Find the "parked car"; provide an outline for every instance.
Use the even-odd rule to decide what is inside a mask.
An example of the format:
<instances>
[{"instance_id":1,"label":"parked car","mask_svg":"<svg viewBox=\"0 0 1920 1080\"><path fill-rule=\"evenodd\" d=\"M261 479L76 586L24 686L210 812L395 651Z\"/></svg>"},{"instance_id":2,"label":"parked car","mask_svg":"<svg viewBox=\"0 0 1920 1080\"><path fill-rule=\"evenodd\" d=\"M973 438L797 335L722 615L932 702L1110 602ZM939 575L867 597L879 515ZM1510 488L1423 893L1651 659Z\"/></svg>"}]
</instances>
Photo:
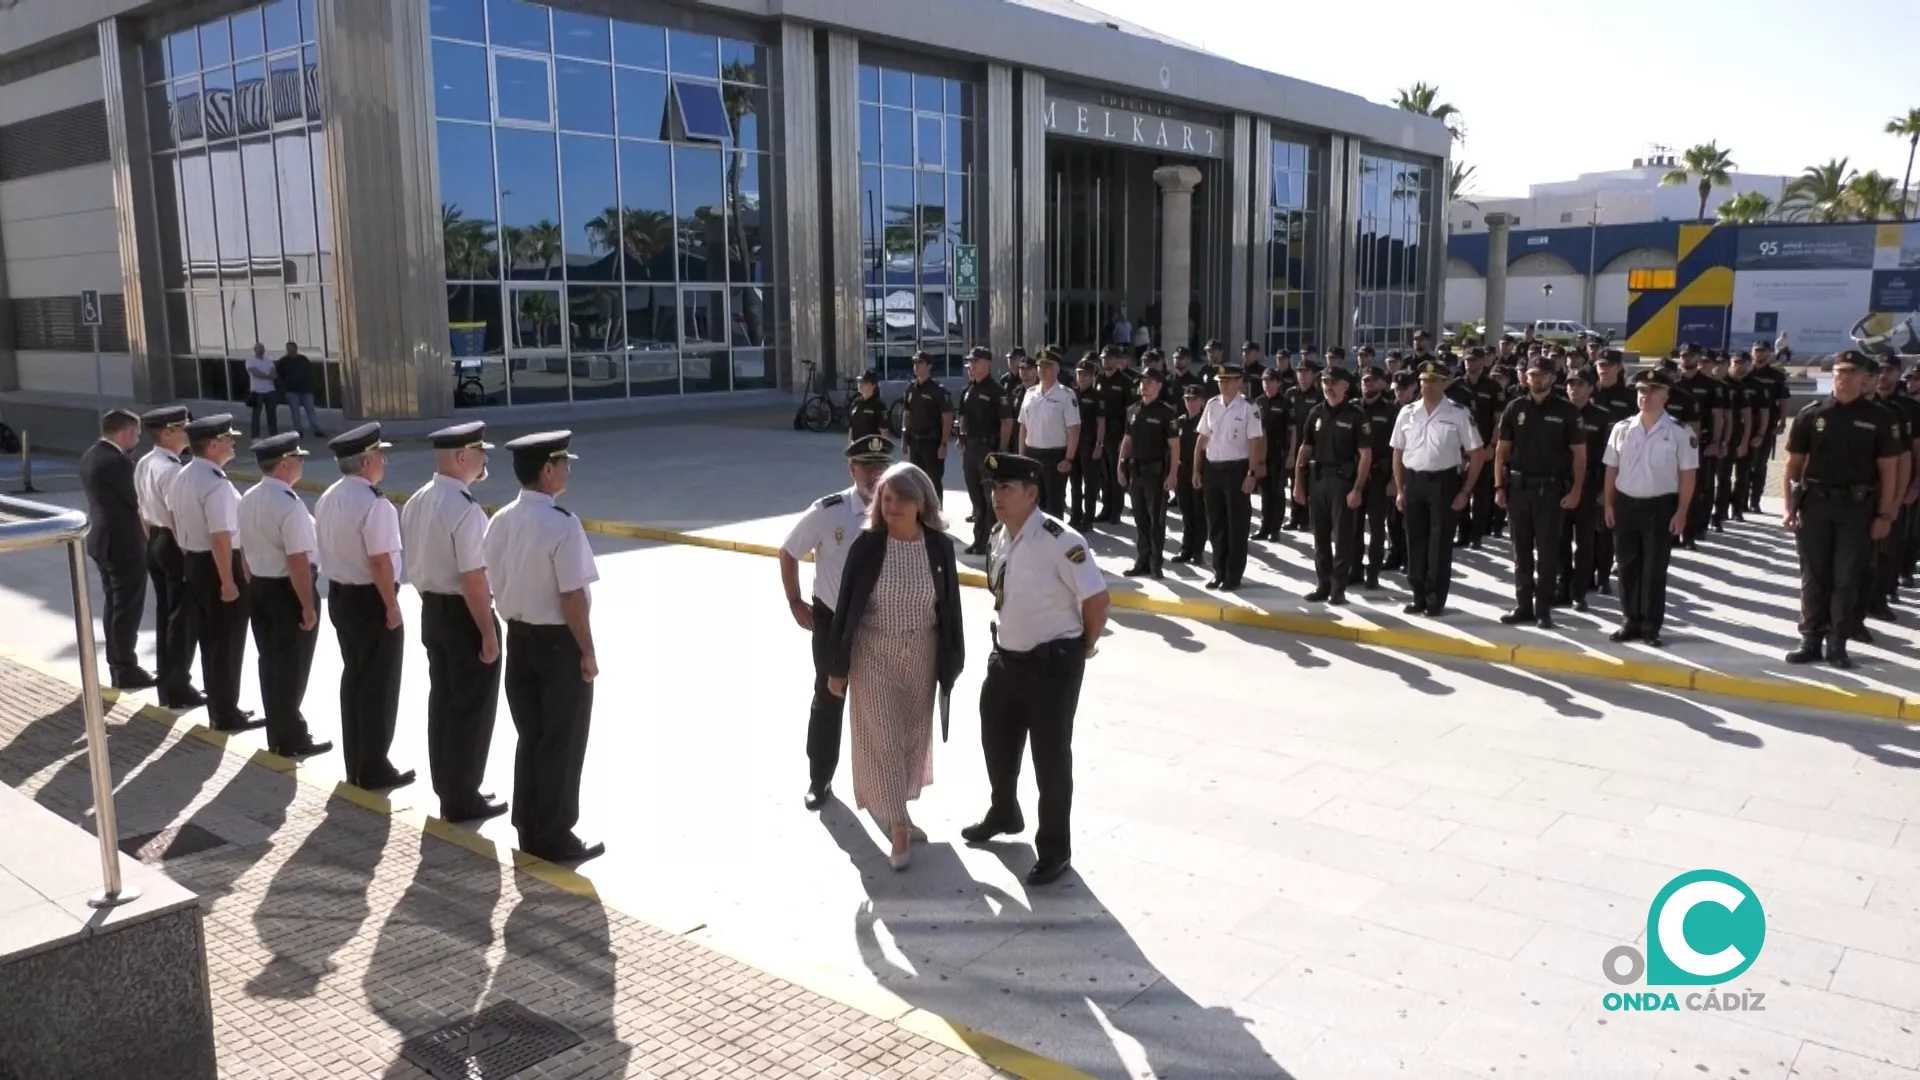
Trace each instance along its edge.
<instances>
[{"instance_id":1,"label":"parked car","mask_svg":"<svg viewBox=\"0 0 1920 1080\"><path fill-rule=\"evenodd\" d=\"M1585 334L1590 338L1606 343L1610 340L1610 336L1600 331L1590 329L1581 322L1570 320L1536 320L1532 325L1535 339L1543 342L1566 345L1572 344L1578 335Z\"/></svg>"}]
</instances>

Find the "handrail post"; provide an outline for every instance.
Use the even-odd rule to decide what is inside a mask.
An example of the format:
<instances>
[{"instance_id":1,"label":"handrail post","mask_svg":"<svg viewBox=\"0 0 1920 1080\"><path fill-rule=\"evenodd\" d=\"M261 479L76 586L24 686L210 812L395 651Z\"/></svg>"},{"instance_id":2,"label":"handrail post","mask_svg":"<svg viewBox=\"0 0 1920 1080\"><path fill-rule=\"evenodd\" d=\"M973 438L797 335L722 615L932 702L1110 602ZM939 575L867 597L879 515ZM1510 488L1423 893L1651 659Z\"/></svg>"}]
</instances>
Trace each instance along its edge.
<instances>
[{"instance_id":1,"label":"handrail post","mask_svg":"<svg viewBox=\"0 0 1920 1080\"><path fill-rule=\"evenodd\" d=\"M22 493L27 494L38 493L38 489L34 487L32 479L30 432L22 428L20 435L20 452L23 483Z\"/></svg>"},{"instance_id":2,"label":"handrail post","mask_svg":"<svg viewBox=\"0 0 1920 1080\"><path fill-rule=\"evenodd\" d=\"M103 887L87 900L91 907L103 908L129 902L141 896L137 886L124 885L121 879L113 785L102 698L99 682L83 537L74 537L66 542L72 586L76 641L79 653L88 759L94 798L95 830L99 841Z\"/></svg>"}]
</instances>

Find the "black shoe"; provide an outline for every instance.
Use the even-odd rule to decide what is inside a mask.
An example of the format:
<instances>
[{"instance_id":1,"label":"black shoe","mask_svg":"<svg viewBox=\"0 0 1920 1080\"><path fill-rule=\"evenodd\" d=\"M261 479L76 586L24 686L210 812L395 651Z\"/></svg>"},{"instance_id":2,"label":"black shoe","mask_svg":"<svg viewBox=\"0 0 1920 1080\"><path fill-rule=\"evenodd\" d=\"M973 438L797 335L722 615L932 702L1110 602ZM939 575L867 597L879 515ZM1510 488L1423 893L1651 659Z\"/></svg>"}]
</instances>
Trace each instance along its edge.
<instances>
[{"instance_id":1,"label":"black shoe","mask_svg":"<svg viewBox=\"0 0 1920 1080\"><path fill-rule=\"evenodd\" d=\"M1324 587L1318 588L1306 595L1305 600L1310 603L1318 603L1327 601L1331 595L1331 590Z\"/></svg>"},{"instance_id":2,"label":"black shoe","mask_svg":"<svg viewBox=\"0 0 1920 1080\"><path fill-rule=\"evenodd\" d=\"M1476 538L1469 543L1468 547L1472 550L1478 551L1482 549L1482 545L1481 540Z\"/></svg>"},{"instance_id":3,"label":"black shoe","mask_svg":"<svg viewBox=\"0 0 1920 1080\"><path fill-rule=\"evenodd\" d=\"M303 743L284 746L269 746L269 751L282 757L296 760L328 753L334 747L331 741L315 741L310 738Z\"/></svg>"},{"instance_id":4,"label":"black shoe","mask_svg":"<svg viewBox=\"0 0 1920 1080\"><path fill-rule=\"evenodd\" d=\"M810 785L803 799L803 806L810 811L819 811L831 798L830 785L823 783Z\"/></svg>"},{"instance_id":5,"label":"black shoe","mask_svg":"<svg viewBox=\"0 0 1920 1080\"><path fill-rule=\"evenodd\" d=\"M1081 532L1087 531L1089 527L1088 521L1084 518L1075 516L1070 516L1068 523L1069 527Z\"/></svg>"},{"instance_id":6,"label":"black shoe","mask_svg":"<svg viewBox=\"0 0 1920 1080\"><path fill-rule=\"evenodd\" d=\"M1535 615L1531 607L1519 607L1499 617L1499 622L1503 625L1516 625L1535 621Z\"/></svg>"},{"instance_id":7,"label":"black shoe","mask_svg":"<svg viewBox=\"0 0 1920 1080\"><path fill-rule=\"evenodd\" d=\"M1718 533L1724 533L1724 519L1716 519L1710 522L1711 529Z\"/></svg>"},{"instance_id":8,"label":"black shoe","mask_svg":"<svg viewBox=\"0 0 1920 1080\"><path fill-rule=\"evenodd\" d=\"M1219 578L1214 578L1207 581L1204 586L1207 590L1217 591L1223 588L1224 584L1223 580Z\"/></svg>"},{"instance_id":9,"label":"black shoe","mask_svg":"<svg viewBox=\"0 0 1920 1080\"><path fill-rule=\"evenodd\" d=\"M1869 645L1874 644L1875 640L1873 634L1863 626L1856 628L1848 634L1846 640Z\"/></svg>"},{"instance_id":10,"label":"black shoe","mask_svg":"<svg viewBox=\"0 0 1920 1080\"><path fill-rule=\"evenodd\" d=\"M605 844L597 842L588 845L573 837L569 837L561 842L550 846L541 845L529 846L523 841L519 848L525 853L553 863L576 864L595 858L605 853Z\"/></svg>"},{"instance_id":11,"label":"black shoe","mask_svg":"<svg viewBox=\"0 0 1920 1080\"><path fill-rule=\"evenodd\" d=\"M1606 578L1601 578L1596 585L1595 590L1601 594L1611 596L1612 590L1610 583Z\"/></svg>"},{"instance_id":12,"label":"black shoe","mask_svg":"<svg viewBox=\"0 0 1920 1080\"><path fill-rule=\"evenodd\" d=\"M1148 572L1148 567L1136 564L1123 571L1123 577L1136 577L1145 576Z\"/></svg>"},{"instance_id":13,"label":"black shoe","mask_svg":"<svg viewBox=\"0 0 1920 1080\"><path fill-rule=\"evenodd\" d=\"M1820 641L1816 638L1803 640L1799 648L1785 655L1784 659L1787 664L1801 665L1813 663L1822 659L1824 654Z\"/></svg>"},{"instance_id":14,"label":"black shoe","mask_svg":"<svg viewBox=\"0 0 1920 1080\"><path fill-rule=\"evenodd\" d=\"M1348 603L1348 599L1344 591L1335 591L1328 597L1327 602L1332 605L1339 606L1343 606Z\"/></svg>"},{"instance_id":15,"label":"black shoe","mask_svg":"<svg viewBox=\"0 0 1920 1080\"><path fill-rule=\"evenodd\" d=\"M110 684L115 690L134 691L151 688L157 685L157 677L137 667L112 676Z\"/></svg>"},{"instance_id":16,"label":"black shoe","mask_svg":"<svg viewBox=\"0 0 1920 1080\"><path fill-rule=\"evenodd\" d=\"M1377 571L1366 575L1364 582L1364 586L1367 590L1374 591L1380 588Z\"/></svg>"},{"instance_id":17,"label":"black shoe","mask_svg":"<svg viewBox=\"0 0 1920 1080\"><path fill-rule=\"evenodd\" d=\"M1695 539L1691 538L1684 538L1680 545L1682 549L1690 552L1697 550L1697 543Z\"/></svg>"},{"instance_id":18,"label":"black shoe","mask_svg":"<svg viewBox=\"0 0 1920 1080\"><path fill-rule=\"evenodd\" d=\"M1864 617L1879 621L1892 623L1898 621L1896 614L1885 603L1868 608Z\"/></svg>"},{"instance_id":19,"label":"black shoe","mask_svg":"<svg viewBox=\"0 0 1920 1080\"><path fill-rule=\"evenodd\" d=\"M1745 516L1743 512L1736 509L1731 512L1731 519L1737 522L1745 522Z\"/></svg>"},{"instance_id":20,"label":"black shoe","mask_svg":"<svg viewBox=\"0 0 1920 1080\"><path fill-rule=\"evenodd\" d=\"M1615 643L1628 643L1642 640L1643 634L1639 627L1623 627L1609 634L1608 640Z\"/></svg>"},{"instance_id":21,"label":"black shoe","mask_svg":"<svg viewBox=\"0 0 1920 1080\"><path fill-rule=\"evenodd\" d=\"M1570 590L1557 593L1553 599L1549 607L1566 607L1572 605L1572 596Z\"/></svg>"},{"instance_id":22,"label":"black shoe","mask_svg":"<svg viewBox=\"0 0 1920 1080\"><path fill-rule=\"evenodd\" d=\"M1405 605L1403 608L1403 613L1411 615L1423 615L1428 613L1428 609L1426 605L1420 602L1414 602Z\"/></svg>"},{"instance_id":23,"label":"black shoe","mask_svg":"<svg viewBox=\"0 0 1920 1080\"><path fill-rule=\"evenodd\" d=\"M1233 580L1223 581L1218 591L1230 593L1238 591L1241 587L1241 581L1237 579Z\"/></svg>"},{"instance_id":24,"label":"black shoe","mask_svg":"<svg viewBox=\"0 0 1920 1080\"><path fill-rule=\"evenodd\" d=\"M1014 835L1024 831L1024 823L1021 816L997 817L990 811L981 821L963 828L960 833L963 840L971 844L980 844L988 842L1002 835Z\"/></svg>"},{"instance_id":25,"label":"black shoe","mask_svg":"<svg viewBox=\"0 0 1920 1080\"><path fill-rule=\"evenodd\" d=\"M1425 613L1429 618L1440 618L1447 614L1446 608L1441 604L1428 603Z\"/></svg>"},{"instance_id":26,"label":"black shoe","mask_svg":"<svg viewBox=\"0 0 1920 1080\"><path fill-rule=\"evenodd\" d=\"M1549 609L1541 611L1535 621L1536 628L1545 629L1554 629L1554 623Z\"/></svg>"},{"instance_id":27,"label":"black shoe","mask_svg":"<svg viewBox=\"0 0 1920 1080\"><path fill-rule=\"evenodd\" d=\"M160 700L161 707L174 711L188 711L205 705L207 700L204 694L189 686L182 691L162 692Z\"/></svg>"},{"instance_id":28,"label":"black shoe","mask_svg":"<svg viewBox=\"0 0 1920 1080\"><path fill-rule=\"evenodd\" d=\"M1587 613L1591 610L1584 595L1573 598L1572 603L1573 608L1576 612Z\"/></svg>"},{"instance_id":29,"label":"black shoe","mask_svg":"<svg viewBox=\"0 0 1920 1080\"><path fill-rule=\"evenodd\" d=\"M506 813L510 807L506 802L484 799L476 805L465 807L456 807L442 806L440 817L450 823L475 822L488 820Z\"/></svg>"},{"instance_id":30,"label":"black shoe","mask_svg":"<svg viewBox=\"0 0 1920 1080\"><path fill-rule=\"evenodd\" d=\"M1040 860L1035 862L1026 875L1025 882L1031 886L1044 886L1055 882L1070 869L1070 859L1063 858L1058 860Z\"/></svg>"},{"instance_id":31,"label":"black shoe","mask_svg":"<svg viewBox=\"0 0 1920 1080\"><path fill-rule=\"evenodd\" d=\"M390 771L386 774L363 778L356 783L357 786L369 791L387 791L410 785L416 781L416 770L409 769L404 771Z\"/></svg>"},{"instance_id":32,"label":"black shoe","mask_svg":"<svg viewBox=\"0 0 1920 1080\"><path fill-rule=\"evenodd\" d=\"M315 430L312 437L317 438L327 438L329 433L316 429Z\"/></svg>"},{"instance_id":33,"label":"black shoe","mask_svg":"<svg viewBox=\"0 0 1920 1080\"><path fill-rule=\"evenodd\" d=\"M1164 580L1163 568L1156 566L1149 571L1149 577L1154 580Z\"/></svg>"},{"instance_id":34,"label":"black shoe","mask_svg":"<svg viewBox=\"0 0 1920 1080\"><path fill-rule=\"evenodd\" d=\"M1654 648L1659 648L1663 647L1664 643L1663 639L1657 631L1646 633L1643 639L1643 643L1648 646Z\"/></svg>"},{"instance_id":35,"label":"black shoe","mask_svg":"<svg viewBox=\"0 0 1920 1080\"><path fill-rule=\"evenodd\" d=\"M1843 644L1830 648L1827 652L1826 658L1829 665L1835 669L1844 670L1851 670L1855 666Z\"/></svg>"},{"instance_id":36,"label":"black shoe","mask_svg":"<svg viewBox=\"0 0 1920 1080\"><path fill-rule=\"evenodd\" d=\"M225 721L209 724L213 731L229 734L233 734L263 728L266 722L263 718L256 718L251 710L240 710L236 716Z\"/></svg>"}]
</instances>

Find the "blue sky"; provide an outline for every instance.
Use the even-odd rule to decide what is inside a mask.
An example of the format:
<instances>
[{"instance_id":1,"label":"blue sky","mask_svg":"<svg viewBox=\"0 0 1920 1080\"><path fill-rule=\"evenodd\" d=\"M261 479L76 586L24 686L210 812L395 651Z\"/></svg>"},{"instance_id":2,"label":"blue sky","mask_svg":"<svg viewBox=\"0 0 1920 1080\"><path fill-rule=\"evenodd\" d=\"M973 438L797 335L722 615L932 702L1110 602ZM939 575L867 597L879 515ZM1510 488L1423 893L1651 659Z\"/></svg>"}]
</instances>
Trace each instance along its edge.
<instances>
[{"instance_id":1,"label":"blue sky","mask_svg":"<svg viewBox=\"0 0 1920 1080\"><path fill-rule=\"evenodd\" d=\"M1694 4L1633 0L1467 0L1441 6L1425 0L1313 3L1296 0L1088 0L1101 10L1244 63L1388 102L1398 88L1424 79L1463 112L1468 138L1455 157L1478 166L1474 190L1483 195L1525 195L1529 183L1572 178L1581 172L1627 167L1653 142L1681 149L1715 139L1746 172L1791 175L1836 155L1901 179L1909 148L1883 132L1885 121L1920 104L1920 0L1824 0L1813 6L1781 0L1715 0Z\"/></svg>"}]
</instances>

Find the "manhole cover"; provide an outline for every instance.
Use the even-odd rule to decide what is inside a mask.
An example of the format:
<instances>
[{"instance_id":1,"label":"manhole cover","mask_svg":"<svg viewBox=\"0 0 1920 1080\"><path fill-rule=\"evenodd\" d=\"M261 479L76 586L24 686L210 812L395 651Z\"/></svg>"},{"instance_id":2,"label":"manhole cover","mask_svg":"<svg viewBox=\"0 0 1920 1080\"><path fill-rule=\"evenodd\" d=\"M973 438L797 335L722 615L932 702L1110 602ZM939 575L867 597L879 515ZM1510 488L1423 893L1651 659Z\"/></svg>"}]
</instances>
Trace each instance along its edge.
<instances>
[{"instance_id":1,"label":"manhole cover","mask_svg":"<svg viewBox=\"0 0 1920 1080\"><path fill-rule=\"evenodd\" d=\"M502 1080L583 1042L574 1032L513 1002L501 1002L486 1008L472 1018L408 1040L402 1047L401 1056L439 1080Z\"/></svg>"},{"instance_id":2,"label":"manhole cover","mask_svg":"<svg viewBox=\"0 0 1920 1080\"><path fill-rule=\"evenodd\" d=\"M228 841L197 825L188 823L155 832L127 838L120 842L121 851L142 863L157 864L167 860L185 857L225 845Z\"/></svg>"}]
</instances>

